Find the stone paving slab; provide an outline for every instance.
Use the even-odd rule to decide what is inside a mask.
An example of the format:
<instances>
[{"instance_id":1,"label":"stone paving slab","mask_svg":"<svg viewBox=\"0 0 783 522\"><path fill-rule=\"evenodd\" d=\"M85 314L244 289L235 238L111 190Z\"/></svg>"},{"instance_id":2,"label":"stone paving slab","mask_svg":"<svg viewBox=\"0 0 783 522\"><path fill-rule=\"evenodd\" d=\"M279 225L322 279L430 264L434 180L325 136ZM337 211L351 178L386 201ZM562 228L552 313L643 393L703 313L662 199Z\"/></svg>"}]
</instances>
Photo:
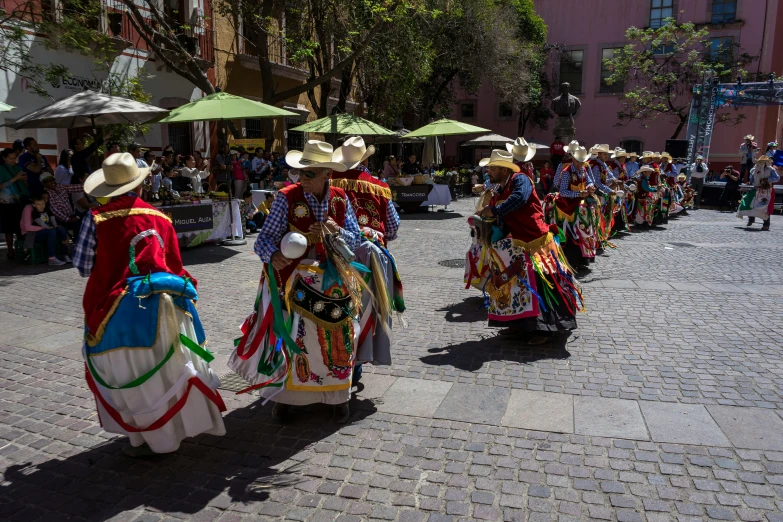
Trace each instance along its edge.
<instances>
[{"instance_id":1,"label":"stone paving slab","mask_svg":"<svg viewBox=\"0 0 783 522\"><path fill-rule=\"evenodd\" d=\"M783 451L783 421L775 411L755 408L736 408L721 406L709 406L707 409L726 435L736 447L750 449Z\"/></svg>"},{"instance_id":2,"label":"stone paving slab","mask_svg":"<svg viewBox=\"0 0 783 522\"><path fill-rule=\"evenodd\" d=\"M510 394L508 389L494 387L470 385L454 383L434 414L435 418L494 425L499 425L506 411Z\"/></svg>"},{"instance_id":3,"label":"stone paving slab","mask_svg":"<svg viewBox=\"0 0 783 522\"><path fill-rule=\"evenodd\" d=\"M617 399L585 397L576 397L574 401L574 414L575 434L631 439L638 440L650 440L639 406L636 401Z\"/></svg>"},{"instance_id":4,"label":"stone paving slab","mask_svg":"<svg viewBox=\"0 0 783 522\"><path fill-rule=\"evenodd\" d=\"M703 405L671 404L643 401L639 404L652 440L658 442L715 446L730 446L729 441Z\"/></svg>"},{"instance_id":5,"label":"stone paving slab","mask_svg":"<svg viewBox=\"0 0 783 522\"><path fill-rule=\"evenodd\" d=\"M508 404L506 411L501 422L501 425L516 428L522 428L547 432L574 433L574 411L573 396L561 394L513 389Z\"/></svg>"},{"instance_id":6,"label":"stone paving slab","mask_svg":"<svg viewBox=\"0 0 783 522\"><path fill-rule=\"evenodd\" d=\"M387 413L396 413L421 417L433 417L451 388L452 383L405 378L397 378L383 395L382 399L377 406L378 410Z\"/></svg>"}]
</instances>

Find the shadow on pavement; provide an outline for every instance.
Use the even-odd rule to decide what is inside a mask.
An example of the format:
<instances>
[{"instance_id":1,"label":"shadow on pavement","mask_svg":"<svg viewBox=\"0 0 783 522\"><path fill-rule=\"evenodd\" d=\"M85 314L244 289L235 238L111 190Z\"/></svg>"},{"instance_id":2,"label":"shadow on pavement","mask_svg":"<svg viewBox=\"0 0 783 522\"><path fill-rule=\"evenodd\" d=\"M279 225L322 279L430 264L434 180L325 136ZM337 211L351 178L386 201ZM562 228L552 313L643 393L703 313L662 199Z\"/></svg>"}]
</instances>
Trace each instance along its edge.
<instances>
[{"instance_id":1,"label":"shadow on pavement","mask_svg":"<svg viewBox=\"0 0 783 522\"><path fill-rule=\"evenodd\" d=\"M404 221L438 221L461 218L466 219L463 215L455 211L451 211L444 212L427 212L408 214L404 213L400 214L400 219Z\"/></svg>"},{"instance_id":2,"label":"shadow on pavement","mask_svg":"<svg viewBox=\"0 0 783 522\"><path fill-rule=\"evenodd\" d=\"M217 263L245 253L235 248L213 245L204 245L195 248L183 250L181 252L183 263L186 267L194 265ZM253 241L252 238L247 241Z\"/></svg>"},{"instance_id":3,"label":"shadow on pavement","mask_svg":"<svg viewBox=\"0 0 783 522\"><path fill-rule=\"evenodd\" d=\"M284 424L271 417L271 403L263 407L259 402L231 411L224 417L227 433L224 437L204 435L185 440L176 453L145 459L133 459L121 453L125 438L118 438L67 458L9 466L0 485L0 496L8 500L1 512L12 513L20 507L32 508L42 520L86 519L104 521L126 511L148 508L180 518L201 511L209 505L224 509L231 503L263 502L275 496L275 491L324 478L331 454L314 453L310 459L290 459L303 450L339 431L340 427L329 420L330 407L320 406L301 408L292 409L292 421ZM353 399L351 421L364 419L376 410L369 401ZM327 455L314 464L319 455Z\"/></svg>"},{"instance_id":4,"label":"shadow on pavement","mask_svg":"<svg viewBox=\"0 0 783 522\"><path fill-rule=\"evenodd\" d=\"M518 335L500 335L479 340L468 341L441 348L432 348L427 351L431 354L419 358L424 364L436 366L452 366L456 369L467 371L475 371L481 369L485 363L495 361L516 362L522 364L532 363L541 360L566 359L572 355L566 348L568 336L554 336L545 344L533 346L526 344L528 338L534 334L520 334Z\"/></svg>"},{"instance_id":5,"label":"shadow on pavement","mask_svg":"<svg viewBox=\"0 0 783 522\"><path fill-rule=\"evenodd\" d=\"M483 298L480 296L467 298L459 303L452 304L437 310L445 312L445 321L455 323L465 323L487 321L487 316Z\"/></svg>"}]
</instances>

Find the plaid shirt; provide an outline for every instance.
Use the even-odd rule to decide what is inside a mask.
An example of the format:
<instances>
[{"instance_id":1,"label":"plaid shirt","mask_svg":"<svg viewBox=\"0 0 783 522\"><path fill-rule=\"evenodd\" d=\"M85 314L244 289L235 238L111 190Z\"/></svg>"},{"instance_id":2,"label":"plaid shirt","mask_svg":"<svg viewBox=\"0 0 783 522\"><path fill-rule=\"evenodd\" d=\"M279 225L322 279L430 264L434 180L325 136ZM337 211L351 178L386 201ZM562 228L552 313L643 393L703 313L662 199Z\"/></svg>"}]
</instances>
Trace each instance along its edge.
<instances>
[{"instance_id":1,"label":"plaid shirt","mask_svg":"<svg viewBox=\"0 0 783 522\"><path fill-rule=\"evenodd\" d=\"M92 212L87 212L83 219L79 235L75 247L73 258L73 263L82 277L88 277L94 267L97 247L96 226L93 217ZM129 192L124 196L139 197L135 192Z\"/></svg>"},{"instance_id":2,"label":"plaid shirt","mask_svg":"<svg viewBox=\"0 0 783 522\"><path fill-rule=\"evenodd\" d=\"M590 171L592 182L597 188L600 192L604 194L608 194L611 190L608 186L602 183L600 174L602 167L607 168L607 182L611 182L614 178L614 174L602 160L598 159L595 161L599 164L593 166Z\"/></svg>"},{"instance_id":3,"label":"plaid shirt","mask_svg":"<svg viewBox=\"0 0 783 522\"><path fill-rule=\"evenodd\" d=\"M395 207L393 201L389 200L386 218L385 229L385 235L384 237L386 241L390 241L396 239L400 225L400 219Z\"/></svg>"},{"instance_id":4,"label":"plaid shirt","mask_svg":"<svg viewBox=\"0 0 783 522\"><path fill-rule=\"evenodd\" d=\"M562 196L574 198L580 197L580 193L570 190L571 175L572 169L575 171L581 170L585 177L586 187L593 186L592 178L590 174L590 169L586 167L582 169L578 169L573 163L568 168L561 172L561 178L559 187L559 191Z\"/></svg>"},{"instance_id":5,"label":"plaid shirt","mask_svg":"<svg viewBox=\"0 0 783 522\"><path fill-rule=\"evenodd\" d=\"M53 214L61 222L67 222L73 214L73 210L70 201L70 194L84 192L83 185L61 184L54 188L46 191L49 195L49 204Z\"/></svg>"},{"instance_id":6,"label":"plaid shirt","mask_svg":"<svg viewBox=\"0 0 783 522\"><path fill-rule=\"evenodd\" d=\"M263 262L270 263L273 254L279 250L278 246L282 238L288 231L288 202L284 195L279 195L274 200L268 215L254 245L254 250ZM352 207L349 203L346 208L344 227L340 231L340 235L353 250L361 243L361 233ZM305 193L306 200L317 222L326 222L328 217L329 202L330 198L328 193L321 203L311 194Z\"/></svg>"}]
</instances>

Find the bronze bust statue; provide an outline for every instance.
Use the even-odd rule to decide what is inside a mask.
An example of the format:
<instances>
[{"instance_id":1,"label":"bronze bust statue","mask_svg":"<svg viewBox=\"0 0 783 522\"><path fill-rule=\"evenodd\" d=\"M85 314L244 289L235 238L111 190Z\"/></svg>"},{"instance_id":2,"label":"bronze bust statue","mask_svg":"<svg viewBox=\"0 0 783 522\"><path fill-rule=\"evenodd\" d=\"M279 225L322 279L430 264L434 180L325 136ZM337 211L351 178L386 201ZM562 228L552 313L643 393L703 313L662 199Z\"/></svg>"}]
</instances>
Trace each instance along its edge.
<instances>
[{"instance_id":1,"label":"bronze bust statue","mask_svg":"<svg viewBox=\"0 0 783 522\"><path fill-rule=\"evenodd\" d=\"M565 82L560 85L560 96L553 99L551 107L553 112L559 117L572 118L576 115L581 106L579 98L570 94L570 83Z\"/></svg>"}]
</instances>

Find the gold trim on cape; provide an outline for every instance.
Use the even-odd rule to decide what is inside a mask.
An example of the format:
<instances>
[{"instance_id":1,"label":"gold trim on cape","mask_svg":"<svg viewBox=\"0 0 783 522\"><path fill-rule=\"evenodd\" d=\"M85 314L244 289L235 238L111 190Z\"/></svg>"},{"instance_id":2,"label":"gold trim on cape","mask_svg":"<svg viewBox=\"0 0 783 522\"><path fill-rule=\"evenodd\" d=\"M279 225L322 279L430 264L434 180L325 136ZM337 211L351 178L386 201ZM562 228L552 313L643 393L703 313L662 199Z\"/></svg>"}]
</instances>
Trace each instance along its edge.
<instances>
[{"instance_id":1,"label":"gold trim on cape","mask_svg":"<svg viewBox=\"0 0 783 522\"><path fill-rule=\"evenodd\" d=\"M155 209L143 208L132 208L128 209L124 209L104 212L96 215L93 218L96 225L114 218L122 217L126 217L134 215L153 215L165 219L171 223L172 222L171 218L162 212Z\"/></svg>"},{"instance_id":2,"label":"gold trim on cape","mask_svg":"<svg viewBox=\"0 0 783 522\"><path fill-rule=\"evenodd\" d=\"M367 193L384 198L388 200L392 200L392 194L390 189L362 180L355 180L340 178L331 180L332 186L348 191L363 193Z\"/></svg>"}]
</instances>

